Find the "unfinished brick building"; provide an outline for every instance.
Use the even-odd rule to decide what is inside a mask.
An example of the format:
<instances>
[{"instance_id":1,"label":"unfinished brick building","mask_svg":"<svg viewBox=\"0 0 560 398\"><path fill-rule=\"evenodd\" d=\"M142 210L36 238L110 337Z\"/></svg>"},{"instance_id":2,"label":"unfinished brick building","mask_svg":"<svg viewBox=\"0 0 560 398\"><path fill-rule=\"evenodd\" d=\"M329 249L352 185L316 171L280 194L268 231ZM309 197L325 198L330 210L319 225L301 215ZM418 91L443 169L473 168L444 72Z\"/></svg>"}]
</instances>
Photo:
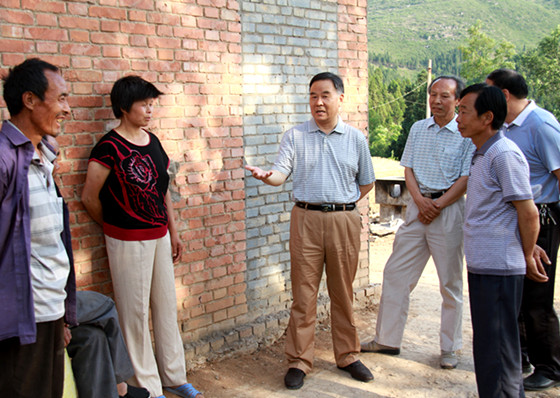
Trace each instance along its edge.
<instances>
[{"instance_id":1,"label":"unfinished brick building","mask_svg":"<svg viewBox=\"0 0 560 398\"><path fill-rule=\"evenodd\" d=\"M60 66L71 90L72 120L65 123L64 133L57 139L62 146L58 182L72 212L73 243L79 288L113 294L101 229L89 217L79 201L91 146L115 124L108 95L114 81L126 74L137 74L152 82L163 92L151 130L159 136L171 159L171 189L179 229L186 246L175 272L181 330L190 366L209 357L277 338L284 332L291 300L288 243L291 183L281 188L272 188L245 176L244 163L268 167L274 160L283 131L309 118L307 85L313 74L327 70L341 74L346 84L344 119L365 132L367 125L367 0L82 0L68 1L26 0L0 0L0 74L29 57L39 57ZM361 262L354 286L358 292L369 284L367 230L364 222ZM9 118L4 102L0 101L2 119Z\"/></svg>"}]
</instances>

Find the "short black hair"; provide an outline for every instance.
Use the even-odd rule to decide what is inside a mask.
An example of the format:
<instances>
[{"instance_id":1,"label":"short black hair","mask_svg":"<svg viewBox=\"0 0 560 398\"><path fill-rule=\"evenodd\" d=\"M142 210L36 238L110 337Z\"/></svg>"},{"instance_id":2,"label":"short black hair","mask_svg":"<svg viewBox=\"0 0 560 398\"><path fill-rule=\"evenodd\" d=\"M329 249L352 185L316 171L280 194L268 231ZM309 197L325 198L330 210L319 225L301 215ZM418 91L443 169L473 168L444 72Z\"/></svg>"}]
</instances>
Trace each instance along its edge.
<instances>
[{"instance_id":1,"label":"short black hair","mask_svg":"<svg viewBox=\"0 0 560 398\"><path fill-rule=\"evenodd\" d=\"M486 78L491 81L493 85L501 89L507 89L509 92L511 94L518 99L523 99L527 98L528 94L528 87L526 81L522 75L515 71L510 69L501 68L493 71Z\"/></svg>"},{"instance_id":2,"label":"short black hair","mask_svg":"<svg viewBox=\"0 0 560 398\"><path fill-rule=\"evenodd\" d=\"M441 75L443 76L439 76L433 80L430 84L428 88L428 93L430 93L432 86L439 80L447 79L455 81L456 85L455 92L455 98L458 99L460 98L460 95L465 86L465 84L463 80L456 76L450 75Z\"/></svg>"},{"instance_id":3,"label":"short black hair","mask_svg":"<svg viewBox=\"0 0 560 398\"><path fill-rule=\"evenodd\" d=\"M333 84L335 88L338 93L343 94L344 92L344 85L342 79L337 75L333 73L329 72L323 72L314 76L311 80L309 85L309 89L316 81L329 80L333 83Z\"/></svg>"},{"instance_id":4,"label":"short black hair","mask_svg":"<svg viewBox=\"0 0 560 398\"><path fill-rule=\"evenodd\" d=\"M22 97L24 93L29 92L33 93L43 102L48 87L48 80L45 74L45 70L49 70L54 72L59 73L59 68L49 63L38 58L29 58L20 64L12 68L7 75L3 78L4 82L3 89L3 97L11 116L18 115L24 108Z\"/></svg>"},{"instance_id":5,"label":"short black hair","mask_svg":"<svg viewBox=\"0 0 560 398\"><path fill-rule=\"evenodd\" d=\"M163 94L151 83L134 74L118 79L113 86L110 95L112 109L116 118L120 119L123 115L123 111L129 112L134 102L149 99L154 99Z\"/></svg>"},{"instance_id":6,"label":"short black hair","mask_svg":"<svg viewBox=\"0 0 560 398\"><path fill-rule=\"evenodd\" d=\"M507 114L507 103L502 90L495 86L491 86L484 83L478 83L469 86L462 91L460 99L464 98L467 94L472 93L478 94L474 105L478 116L480 116L488 111L493 113L492 129L497 130L503 125Z\"/></svg>"}]
</instances>

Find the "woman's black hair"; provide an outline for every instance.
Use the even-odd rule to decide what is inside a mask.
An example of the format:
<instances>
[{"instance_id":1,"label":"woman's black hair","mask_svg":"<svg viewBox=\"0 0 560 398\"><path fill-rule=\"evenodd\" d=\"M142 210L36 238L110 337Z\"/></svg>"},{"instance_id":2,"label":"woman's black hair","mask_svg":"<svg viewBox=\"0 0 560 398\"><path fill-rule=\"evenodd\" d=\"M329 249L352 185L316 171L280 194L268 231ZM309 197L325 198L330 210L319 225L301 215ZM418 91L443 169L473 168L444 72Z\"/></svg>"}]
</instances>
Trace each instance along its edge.
<instances>
[{"instance_id":1,"label":"woman's black hair","mask_svg":"<svg viewBox=\"0 0 560 398\"><path fill-rule=\"evenodd\" d=\"M116 118L120 119L123 115L123 111L129 112L134 102L149 99L154 99L163 94L151 83L135 75L130 75L117 80L114 84L110 94L111 104L113 112Z\"/></svg>"}]
</instances>

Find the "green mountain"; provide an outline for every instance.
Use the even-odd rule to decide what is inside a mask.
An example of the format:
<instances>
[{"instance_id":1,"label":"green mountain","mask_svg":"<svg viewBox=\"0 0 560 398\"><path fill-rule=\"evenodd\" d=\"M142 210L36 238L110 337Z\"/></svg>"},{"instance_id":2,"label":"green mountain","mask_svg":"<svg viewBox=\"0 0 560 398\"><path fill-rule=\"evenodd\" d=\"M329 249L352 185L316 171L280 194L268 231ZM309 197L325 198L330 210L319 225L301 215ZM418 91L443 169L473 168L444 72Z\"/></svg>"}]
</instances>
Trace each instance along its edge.
<instances>
[{"instance_id":1,"label":"green mountain","mask_svg":"<svg viewBox=\"0 0 560 398\"><path fill-rule=\"evenodd\" d=\"M468 0L454 1L432 0L368 0L368 42L370 61L387 65L402 66L415 69L420 65L425 66L427 59L445 58L448 63L457 62L459 56L456 49L461 45L466 44L467 30L479 19L482 23L483 31L490 37L498 41L506 40L514 44L518 53L534 47L560 23L560 0Z\"/></svg>"}]
</instances>

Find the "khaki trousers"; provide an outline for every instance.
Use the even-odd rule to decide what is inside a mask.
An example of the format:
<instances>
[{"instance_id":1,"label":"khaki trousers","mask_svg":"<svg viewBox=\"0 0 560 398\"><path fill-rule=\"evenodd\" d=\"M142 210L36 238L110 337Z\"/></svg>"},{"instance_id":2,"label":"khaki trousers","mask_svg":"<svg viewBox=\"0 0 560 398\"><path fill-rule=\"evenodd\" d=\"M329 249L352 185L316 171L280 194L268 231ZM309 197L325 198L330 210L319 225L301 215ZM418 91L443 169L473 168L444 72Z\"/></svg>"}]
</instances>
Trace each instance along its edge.
<instances>
[{"instance_id":1,"label":"khaki trousers","mask_svg":"<svg viewBox=\"0 0 560 398\"><path fill-rule=\"evenodd\" d=\"M294 206L291 213L290 236L291 277L293 300L287 334L285 350L290 368L297 368L307 373L311 370L313 365L315 326L317 307L317 297L323 270L326 270L328 291L331 302L331 323L334 352L337 365L343 367L355 362L360 349L360 344L353 318L353 289L352 285L357 269L360 247L361 217L358 211L346 211L324 212L304 209Z\"/></svg>"},{"instance_id":2,"label":"khaki trousers","mask_svg":"<svg viewBox=\"0 0 560 398\"><path fill-rule=\"evenodd\" d=\"M135 373L133 384L147 388L152 396L163 395L162 386L174 386L186 383L186 371L183 345L177 322L177 308L173 264L169 232L164 238L142 241L123 241L105 236L116 303L121 327ZM155 356L152 346L149 321L150 307L151 311L155 348Z\"/></svg>"},{"instance_id":3,"label":"khaki trousers","mask_svg":"<svg viewBox=\"0 0 560 398\"><path fill-rule=\"evenodd\" d=\"M393 251L385 266L383 278L382 293L376 327L375 342L392 347L401 347L409 306L410 294L415 287L431 255L437 270L442 298L441 317L440 348L444 351L454 351L462 348L462 316L463 300L462 281L463 259L463 229L464 197L444 209L431 224L425 225L418 220L418 209L413 200L409 201L406 214L406 222L398 229L393 246Z\"/></svg>"}]
</instances>

